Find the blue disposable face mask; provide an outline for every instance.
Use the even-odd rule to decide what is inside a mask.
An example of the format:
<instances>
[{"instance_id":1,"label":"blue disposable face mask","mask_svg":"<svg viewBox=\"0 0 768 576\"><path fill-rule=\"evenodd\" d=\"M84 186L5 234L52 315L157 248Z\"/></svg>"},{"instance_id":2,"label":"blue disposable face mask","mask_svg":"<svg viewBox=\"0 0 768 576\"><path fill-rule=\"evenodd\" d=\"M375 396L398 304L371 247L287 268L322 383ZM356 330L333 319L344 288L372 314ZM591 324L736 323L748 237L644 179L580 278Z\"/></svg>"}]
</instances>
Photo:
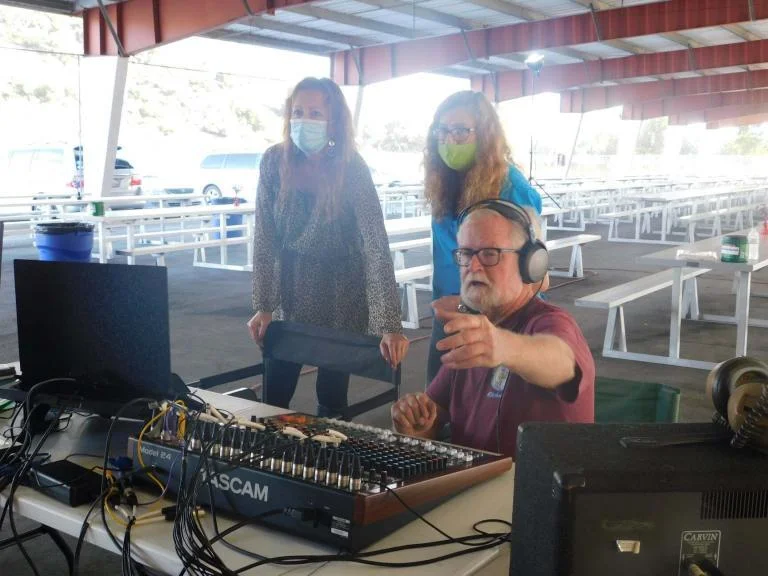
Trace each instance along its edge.
<instances>
[{"instance_id":1,"label":"blue disposable face mask","mask_svg":"<svg viewBox=\"0 0 768 576\"><path fill-rule=\"evenodd\" d=\"M293 142L301 151L308 155L316 153L320 151L328 144L327 125L326 120L290 119L290 135Z\"/></svg>"}]
</instances>

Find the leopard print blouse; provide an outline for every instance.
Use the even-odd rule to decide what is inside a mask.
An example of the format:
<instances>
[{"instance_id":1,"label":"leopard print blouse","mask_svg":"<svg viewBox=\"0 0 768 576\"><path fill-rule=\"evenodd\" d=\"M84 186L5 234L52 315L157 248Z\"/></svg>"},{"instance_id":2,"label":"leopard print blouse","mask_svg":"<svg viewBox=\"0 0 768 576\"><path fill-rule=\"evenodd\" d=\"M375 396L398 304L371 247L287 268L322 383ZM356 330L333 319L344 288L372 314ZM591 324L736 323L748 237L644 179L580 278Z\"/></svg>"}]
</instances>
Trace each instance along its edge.
<instances>
[{"instance_id":1,"label":"leopard print blouse","mask_svg":"<svg viewBox=\"0 0 768 576\"><path fill-rule=\"evenodd\" d=\"M280 209L277 201L280 188L279 170L283 146L279 144L267 150L262 158L256 204L253 261L253 307L255 311L273 312L273 318L294 321L376 335L401 332L401 312L383 217L378 198L368 167L360 155L356 153L346 170L339 214L331 223L326 221L315 201L315 194L310 191L298 191L284 209Z\"/></svg>"}]
</instances>

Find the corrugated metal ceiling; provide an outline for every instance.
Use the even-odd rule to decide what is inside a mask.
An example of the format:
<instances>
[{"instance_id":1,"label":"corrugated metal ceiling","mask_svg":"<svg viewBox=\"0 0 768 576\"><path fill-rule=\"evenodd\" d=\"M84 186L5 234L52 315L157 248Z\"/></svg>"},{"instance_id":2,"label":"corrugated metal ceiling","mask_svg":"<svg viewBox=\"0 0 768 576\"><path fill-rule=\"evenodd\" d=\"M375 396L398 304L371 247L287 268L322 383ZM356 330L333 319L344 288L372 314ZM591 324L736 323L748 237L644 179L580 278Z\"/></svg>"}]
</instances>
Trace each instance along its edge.
<instances>
[{"instance_id":1,"label":"corrugated metal ceiling","mask_svg":"<svg viewBox=\"0 0 768 576\"><path fill-rule=\"evenodd\" d=\"M319 50L329 53L353 47L393 43L416 38L454 34L461 29L491 28L525 21L520 16L555 17L588 12L587 2L579 0L427 0L420 3L401 0L323 0L278 11L272 22L290 25L289 29L274 25L269 29L270 17L265 16L227 27L223 35L234 32L242 42L243 26L255 25L247 40L257 44L260 36L290 45L296 41L298 51L309 45L313 53ZM695 47L743 42L742 38L729 29L717 27L687 31L683 34L657 35L628 38L621 42L599 42L577 45L564 49L544 51L545 66L577 63L585 59L607 59L623 57L636 53L663 52ZM501 70L526 68L521 62L527 54L517 54L471 62L468 54L468 62L440 70L455 75L489 74ZM744 32L768 37L768 21L743 24ZM663 0L603 0L602 6L626 6L650 3ZM671 75L675 77L698 76L699 72ZM630 82L649 80L634 78ZM307 37L302 37L302 29L306 30Z\"/></svg>"},{"instance_id":2,"label":"corrugated metal ceiling","mask_svg":"<svg viewBox=\"0 0 768 576\"><path fill-rule=\"evenodd\" d=\"M722 27L713 27L711 28L704 28L687 31L685 35L699 43L706 46L710 46L742 42L743 38L732 32Z\"/></svg>"},{"instance_id":3,"label":"corrugated metal ceiling","mask_svg":"<svg viewBox=\"0 0 768 576\"><path fill-rule=\"evenodd\" d=\"M455 34L459 31L491 28L545 18L560 17L588 12L590 4L587 0L426 0L422 1L396 0L321 0L278 10L276 14L248 18L210 33L212 37L323 54L327 54L356 47L395 43L419 38ZM577 63L586 60L622 58L634 54L663 52L708 46L743 43L745 39L768 38L768 21L757 21L731 26L686 30L681 33L635 37L609 42L596 42L544 51L544 67ZM525 69L523 61L527 54L521 53L473 60L468 52L467 61L438 71L445 74L467 77L474 75ZM70 12L84 5L95 5L95 0L68 1L64 0L0 0L0 4L7 4L37 9ZM688 78L706 75L740 72L746 69L737 67L669 74L662 78ZM667 0L603 0L595 4L599 9L663 2ZM621 80L619 84L657 81L662 76L644 76ZM767 63L750 66L753 70L768 69ZM603 82L604 87L615 82Z\"/></svg>"}]
</instances>

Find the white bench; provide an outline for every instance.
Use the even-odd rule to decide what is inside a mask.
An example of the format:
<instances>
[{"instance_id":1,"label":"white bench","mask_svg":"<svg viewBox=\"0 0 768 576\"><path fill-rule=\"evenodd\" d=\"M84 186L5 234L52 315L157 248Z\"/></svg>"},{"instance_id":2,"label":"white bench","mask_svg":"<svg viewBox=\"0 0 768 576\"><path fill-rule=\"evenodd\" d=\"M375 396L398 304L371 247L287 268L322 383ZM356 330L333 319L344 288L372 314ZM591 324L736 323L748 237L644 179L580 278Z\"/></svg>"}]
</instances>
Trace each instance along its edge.
<instances>
[{"instance_id":1,"label":"white bench","mask_svg":"<svg viewBox=\"0 0 768 576\"><path fill-rule=\"evenodd\" d=\"M204 248L218 248L224 246L229 246L249 243L251 240L243 235L242 237L208 240L200 240L188 242L177 242L159 245L143 246L130 249L119 249L114 252L118 255L132 257L146 255L150 255L154 257L157 265L165 266L165 254L189 250L194 250L194 264L201 262L205 262Z\"/></svg>"},{"instance_id":2,"label":"white bench","mask_svg":"<svg viewBox=\"0 0 768 576\"><path fill-rule=\"evenodd\" d=\"M394 268L397 270L405 268L404 261L404 256L406 251L420 247L431 246L432 242L431 236L426 237L390 243L389 247L394 257Z\"/></svg>"},{"instance_id":3,"label":"white bench","mask_svg":"<svg viewBox=\"0 0 768 576\"><path fill-rule=\"evenodd\" d=\"M606 357L623 358L628 358L624 313L623 305L653 293L672 286L674 277L674 269L669 269L647 276L580 298L575 301L575 306L609 310L602 355ZM682 274L683 286L683 296L682 309L683 317L698 318L699 314L698 302L697 277L709 271L705 268L685 267ZM618 336L618 350L614 347ZM616 323L618 315L618 334Z\"/></svg>"},{"instance_id":4,"label":"white bench","mask_svg":"<svg viewBox=\"0 0 768 576\"><path fill-rule=\"evenodd\" d=\"M713 220L711 237L722 235L722 217L735 214L736 218L733 229L738 230L744 228L744 213L746 212L749 217L749 226L753 226L753 211L761 207L763 203L734 206L729 208L723 208L679 217L677 221L688 225L688 239L691 243L695 241L695 228L697 223L702 221L709 220Z\"/></svg>"},{"instance_id":5,"label":"white bench","mask_svg":"<svg viewBox=\"0 0 768 576\"><path fill-rule=\"evenodd\" d=\"M404 292L403 299L407 305L407 309L406 320L401 322L404 328L418 329L420 324L419 320L416 290L431 290L431 284L418 284L414 281L426 278L431 278L433 272L433 268L432 264L419 266L395 270L395 277L397 285L403 287Z\"/></svg>"},{"instance_id":6,"label":"white bench","mask_svg":"<svg viewBox=\"0 0 768 576\"><path fill-rule=\"evenodd\" d=\"M567 271L561 270L550 270L549 274L552 276L563 276L575 278L583 278L584 274L583 265L582 246L588 243L600 240L602 239L600 235L588 234L579 234L577 235L549 240L545 242L548 251L551 252L570 247L572 248L569 268Z\"/></svg>"},{"instance_id":7,"label":"white bench","mask_svg":"<svg viewBox=\"0 0 768 576\"><path fill-rule=\"evenodd\" d=\"M16 236L18 235L29 236L34 236L34 225L38 222L30 220L4 220L4 236Z\"/></svg>"},{"instance_id":8,"label":"white bench","mask_svg":"<svg viewBox=\"0 0 768 576\"><path fill-rule=\"evenodd\" d=\"M609 221L608 240L622 242L640 242L645 241L639 236L644 232L651 232L651 216L655 213L659 213L664 217L666 208L662 205L653 205L655 206L638 207L618 211L602 213L597 216L598 221ZM624 238L619 235L619 224L623 218L628 218L635 223L635 234L634 238ZM662 222L662 228L666 227L666 222ZM662 230L662 236L665 236L666 230Z\"/></svg>"},{"instance_id":9,"label":"white bench","mask_svg":"<svg viewBox=\"0 0 768 576\"><path fill-rule=\"evenodd\" d=\"M134 233L132 237L134 241L148 241L145 243L139 242L139 247L144 247L148 245L162 246L164 244L152 244L152 240L159 240L163 241L167 238L182 237L183 242L183 236L194 236L195 240L210 239L210 234L220 233L220 227L198 227L186 229L181 228L169 230L161 230L150 232L142 232ZM116 253L113 248L114 241L125 240L128 238L127 233L108 235L107 251L110 256ZM242 231L247 234L248 232L248 226L244 224L241 225L226 226L227 233L231 231Z\"/></svg>"}]
</instances>

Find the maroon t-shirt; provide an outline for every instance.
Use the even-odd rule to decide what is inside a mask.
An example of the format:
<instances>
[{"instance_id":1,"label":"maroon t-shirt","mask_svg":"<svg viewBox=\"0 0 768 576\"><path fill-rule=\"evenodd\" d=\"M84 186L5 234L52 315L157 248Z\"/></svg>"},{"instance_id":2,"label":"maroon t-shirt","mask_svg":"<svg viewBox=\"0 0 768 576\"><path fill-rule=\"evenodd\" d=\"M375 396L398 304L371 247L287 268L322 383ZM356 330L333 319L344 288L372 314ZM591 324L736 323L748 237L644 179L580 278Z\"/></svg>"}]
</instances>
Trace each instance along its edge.
<instances>
[{"instance_id":1,"label":"maroon t-shirt","mask_svg":"<svg viewBox=\"0 0 768 576\"><path fill-rule=\"evenodd\" d=\"M551 391L527 382L511 371L504 380L504 372L489 368L475 368L464 370L453 370L442 367L427 389L427 394L440 406L448 410L450 414L452 443L514 456L518 426L523 422L539 421L594 422L594 384L595 372L594 361L584 336L573 318L566 311L536 298L516 314L502 323L500 327L525 335L550 334L564 340L574 352L576 366L574 379ZM497 446L497 413L500 413L499 442Z\"/></svg>"}]
</instances>

